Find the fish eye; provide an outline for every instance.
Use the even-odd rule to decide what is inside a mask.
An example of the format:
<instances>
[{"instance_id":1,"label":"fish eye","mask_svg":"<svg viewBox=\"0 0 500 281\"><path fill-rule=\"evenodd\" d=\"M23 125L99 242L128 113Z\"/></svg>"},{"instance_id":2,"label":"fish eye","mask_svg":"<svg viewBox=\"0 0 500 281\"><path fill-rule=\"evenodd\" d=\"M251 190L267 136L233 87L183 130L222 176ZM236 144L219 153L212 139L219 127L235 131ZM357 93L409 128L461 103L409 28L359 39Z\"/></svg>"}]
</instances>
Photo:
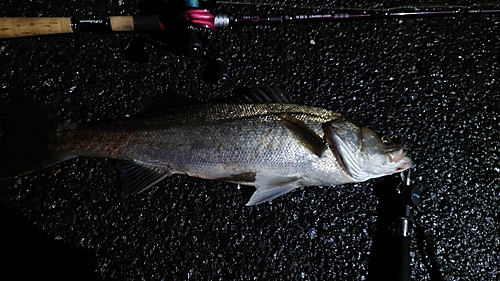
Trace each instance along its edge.
<instances>
[{"instance_id":1,"label":"fish eye","mask_svg":"<svg viewBox=\"0 0 500 281\"><path fill-rule=\"evenodd\" d=\"M381 138L382 143L386 144L387 145L391 144L391 140L389 136L385 135L384 134Z\"/></svg>"}]
</instances>

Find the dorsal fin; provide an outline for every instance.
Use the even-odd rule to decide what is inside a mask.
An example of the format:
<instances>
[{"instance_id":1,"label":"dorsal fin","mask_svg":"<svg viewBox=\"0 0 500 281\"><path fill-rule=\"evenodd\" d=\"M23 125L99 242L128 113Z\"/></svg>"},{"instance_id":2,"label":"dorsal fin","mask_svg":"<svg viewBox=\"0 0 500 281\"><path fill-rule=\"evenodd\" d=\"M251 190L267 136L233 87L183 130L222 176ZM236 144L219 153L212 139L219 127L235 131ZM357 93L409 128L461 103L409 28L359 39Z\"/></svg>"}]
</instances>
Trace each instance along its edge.
<instances>
[{"instance_id":1,"label":"dorsal fin","mask_svg":"<svg viewBox=\"0 0 500 281\"><path fill-rule=\"evenodd\" d=\"M292 104L295 102L275 84L271 86L260 86L252 89L241 87L236 90L236 94L232 97L220 99L212 102L213 103L251 104L260 103L283 103ZM176 108L200 104L203 102L196 99L167 92L168 93L161 94L153 98L146 98L143 102L142 107L137 115L141 116L144 115L148 115L164 111L168 109Z\"/></svg>"},{"instance_id":2,"label":"dorsal fin","mask_svg":"<svg viewBox=\"0 0 500 281\"><path fill-rule=\"evenodd\" d=\"M236 92L235 96L217 101L221 103L235 103L239 104L260 103L284 103L293 104L294 102L286 93L282 92L280 88L275 85L270 86L260 86L252 89L246 88L239 88Z\"/></svg>"}]
</instances>

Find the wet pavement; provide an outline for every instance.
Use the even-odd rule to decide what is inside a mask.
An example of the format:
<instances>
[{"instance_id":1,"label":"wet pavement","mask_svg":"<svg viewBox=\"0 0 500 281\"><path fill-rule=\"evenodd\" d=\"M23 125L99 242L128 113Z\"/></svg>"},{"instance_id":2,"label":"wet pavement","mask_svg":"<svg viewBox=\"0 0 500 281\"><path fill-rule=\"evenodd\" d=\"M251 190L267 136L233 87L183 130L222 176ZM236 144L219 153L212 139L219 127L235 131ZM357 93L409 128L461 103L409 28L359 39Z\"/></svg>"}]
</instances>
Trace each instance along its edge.
<instances>
[{"instance_id":1,"label":"wet pavement","mask_svg":"<svg viewBox=\"0 0 500 281\"><path fill-rule=\"evenodd\" d=\"M500 15L477 15L451 18L400 19L268 27L244 27L220 29L215 44L233 77L222 87L203 81L202 76L207 61L173 54L146 44L147 64L125 59L124 51L135 36L130 34L75 34L0 41L0 80L2 91L17 91L37 101L62 118L83 122L118 118L138 113L143 100L170 91L207 101L231 95L236 87L277 84L298 102L335 110L380 132L399 133L416 164L412 171L412 184L422 189L423 200L420 212L414 212L415 219L435 233L436 255L446 280L497 280L500 276L500 221L498 207L500 203L500 89L499 85ZM85 260L90 275L107 280L366 280L369 254L375 229L377 201L372 189L379 180L339 186L301 188L277 199L254 207L244 206L255 188L173 175L139 196L126 199L121 197L121 179L114 160L79 158L65 162L26 176L0 182L0 202L2 206L2 252L13 258L7 269L22 264L20 275L38 272L60 263L65 254L41 255L37 262L31 263L37 244L50 245L38 251L49 252L58 247L69 249L66 268L71 268L71 258ZM54 1L18 1L0 4L1 16L62 16L85 15L97 16L135 14L135 1ZM217 14L290 14L312 10L292 9L290 0L271 5L251 6L219 4ZM431 280L413 238L411 258L412 280ZM374 1L346 2L333 5L348 7L392 7L395 3ZM55 267L47 273L55 279L62 276ZM321 1L299 1L300 5L317 6ZM39 241L25 248L22 241ZM75 276L85 276L83 272L69 271ZM420 2L426 4L441 4L445 1Z\"/></svg>"}]
</instances>

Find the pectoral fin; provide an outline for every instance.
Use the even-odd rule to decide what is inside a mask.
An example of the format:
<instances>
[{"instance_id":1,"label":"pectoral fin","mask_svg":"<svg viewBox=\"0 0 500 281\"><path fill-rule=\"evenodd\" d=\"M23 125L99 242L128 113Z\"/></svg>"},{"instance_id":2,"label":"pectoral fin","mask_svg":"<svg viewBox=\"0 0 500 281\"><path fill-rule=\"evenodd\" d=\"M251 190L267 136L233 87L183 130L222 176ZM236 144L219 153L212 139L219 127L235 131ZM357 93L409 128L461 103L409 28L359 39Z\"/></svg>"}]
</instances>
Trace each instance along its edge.
<instances>
[{"instance_id":1,"label":"pectoral fin","mask_svg":"<svg viewBox=\"0 0 500 281\"><path fill-rule=\"evenodd\" d=\"M125 197L143 192L155 184L159 182L171 174L168 170L159 169L150 167L143 163L138 161L122 161L117 164L118 169L121 173L123 184L123 193Z\"/></svg>"},{"instance_id":2,"label":"pectoral fin","mask_svg":"<svg viewBox=\"0 0 500 281\"><path fill-rule=\"evenodd\" d=\"M254 184L257 190L254 193L246 205L249 206L259 204L271 200L289 192L299 187L300 178L294 177L286 177L263 173L258 172L256 175Z\"/></svg>"},{"instance_id":3,"label":"pectoral fin","mask_svg":"<svg viewBox=\"0 0 500 281\"><path fill-rule=\"evenodd\" d=\"M279 114L285 127L289 130L296 139L309 150L313 153L319 157L321 157L327 148L326 142L317 134L302 121L296 118L292 114L286 113L282 113L284 114Z\"/></svg>"}]
</instances>

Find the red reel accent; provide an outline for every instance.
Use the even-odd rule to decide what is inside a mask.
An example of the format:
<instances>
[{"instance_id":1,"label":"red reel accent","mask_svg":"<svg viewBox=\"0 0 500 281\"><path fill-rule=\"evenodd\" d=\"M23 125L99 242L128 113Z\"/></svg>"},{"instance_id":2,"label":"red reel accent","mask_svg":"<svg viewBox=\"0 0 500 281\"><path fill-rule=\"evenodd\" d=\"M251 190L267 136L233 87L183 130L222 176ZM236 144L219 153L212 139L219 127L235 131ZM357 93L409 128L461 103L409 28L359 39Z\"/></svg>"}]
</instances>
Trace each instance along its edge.
<instances>
[{"instance_id":1,"label":"red reel accent","mask_svg":"<svg viewBox=\"0 0 500 281\"><path fill-rule=\"evenodd\" d=\"M210 28L213 32L215 35L216 28L214 24L214 15L211 14L208 10L200 9L191 9L184 11L181 15L182 17L193 25L197 26L201 26Z\"/></svg>"}]
</instances>

